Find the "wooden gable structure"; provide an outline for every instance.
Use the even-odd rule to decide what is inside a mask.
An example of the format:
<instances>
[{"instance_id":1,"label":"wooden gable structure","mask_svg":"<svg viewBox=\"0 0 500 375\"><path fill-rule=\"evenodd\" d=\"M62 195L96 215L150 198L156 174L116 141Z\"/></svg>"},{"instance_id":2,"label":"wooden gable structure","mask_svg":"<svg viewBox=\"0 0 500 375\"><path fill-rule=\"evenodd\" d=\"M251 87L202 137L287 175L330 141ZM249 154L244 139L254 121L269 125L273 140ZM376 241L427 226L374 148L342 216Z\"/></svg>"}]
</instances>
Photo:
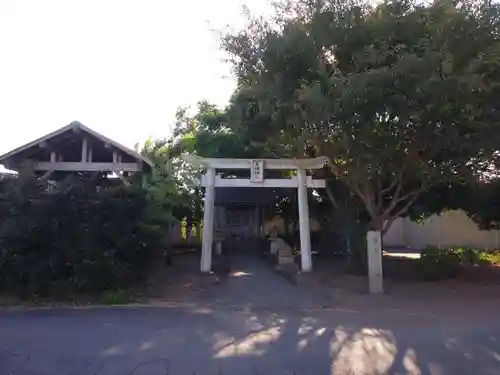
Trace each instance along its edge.
<instances>
[{"instance_id":1,"label":"wooden gable structure","mask_svg":"<svg viewBox=\"0 0 500 375\"><path fill-rule=\"evenodd\" d=\"M10 170L19 171L28 162L30 167L39 177L56 181L60 180L71 174L107 175L114 174L127 184L127 178L136 173L147 172L152 169L152 162L145 157L126 147L77 122L73 122L68 125L5 154L0 157L0 163Z\"/></svg>"}]
</instances>

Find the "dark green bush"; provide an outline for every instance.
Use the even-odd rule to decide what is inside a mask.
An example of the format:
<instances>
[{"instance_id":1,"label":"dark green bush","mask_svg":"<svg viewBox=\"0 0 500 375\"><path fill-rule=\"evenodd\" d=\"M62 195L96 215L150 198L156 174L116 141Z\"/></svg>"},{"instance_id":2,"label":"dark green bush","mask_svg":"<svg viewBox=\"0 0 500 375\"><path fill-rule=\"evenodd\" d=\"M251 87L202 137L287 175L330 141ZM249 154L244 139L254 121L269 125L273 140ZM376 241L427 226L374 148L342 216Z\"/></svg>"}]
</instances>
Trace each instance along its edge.
<instances>
[{"instance_id":1,"label":"dark green bush","mask_svg":"<svg viewBox=\"0 0 500 375\"><path fill-rule=\"evenodd\" d=\"M462 260L460 254L452 250L441 249L433 247L428 247L421 252L421 255L417 262L417 269L419 276L426 280L430 281L453 277L457 275Z\"/></svg>"},{"instance_id":2,"label":"dark green bush","mask_svg":"<svg viewBox=\"0 0 500 375\"><path fill-rule=\"evenodd\" d=\"M427 247L421 252L421 256L417 263L417 271L420 277L427 280L436 280L458 276L461 266L469 265L473 266L492 263L489 258L494 258L493 253L489 253L478 249L464 247L443 249L432 247Z\"/></svg>"},{"instance_id":3,"label":"dark green bush","mask_svg":"<svg viewBox=\"0 0 500 375\"><path fill-rule=\"evenodd\" d=\"M482 255L483 251L472 248L463 247L459 248L452 248L447 250L456 254L460 259L460 263L466 265L478 265L484 263L482 260Z\"/></svg>"},{"instance_id":4,"label":"dark green bush","mask_svg":"<svg viewBox=\"0 0 500 375\"><path fill-rule=\"evenodd\" d=\"M0 188L0 288L26 296L36 295L47 296L68 295L72 293L99 293L104 290L117 289L130 285L144 277L154 248L159 242L159 233L153 229L146 211L150 207L146 191L122 187L99 191L90 183L77 183L53 193L47 193L32 181L28 183L19 181Z\"/></svg>"}]
</instances>

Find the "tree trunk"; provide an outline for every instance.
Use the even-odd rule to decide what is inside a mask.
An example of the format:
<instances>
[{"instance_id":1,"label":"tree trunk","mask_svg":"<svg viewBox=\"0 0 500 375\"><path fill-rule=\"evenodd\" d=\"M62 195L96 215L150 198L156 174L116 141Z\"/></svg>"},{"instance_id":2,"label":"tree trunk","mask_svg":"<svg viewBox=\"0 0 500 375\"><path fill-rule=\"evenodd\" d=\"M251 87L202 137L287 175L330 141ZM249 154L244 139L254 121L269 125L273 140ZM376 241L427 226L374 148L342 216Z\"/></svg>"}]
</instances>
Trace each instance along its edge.
<instances>
[{"instance_id":1,"label":"tree trunk","mask_svg":"<svg viewBox=\"0 0 500 375\"><path fill-rule=\"evenodd\" d=\"M367 265L366 240L367 226L360 222L354 221L353 222L348 230L347 235L347 239L349 242L350 248L349 261L348 266L351 271L361 274L366 275Z\"/></svg>"},{"instance_id":2,"label":"tree trunk","mask_svg":"<svg viewBox=\"0 0 500 375\"><path fill-rule=\"evenodd\" d=\"M386 221L382 216L372 218L370 224L370 229L374 231L377 231L382 233L384 230L384 225Z\"/></svg>"}]
</instances>

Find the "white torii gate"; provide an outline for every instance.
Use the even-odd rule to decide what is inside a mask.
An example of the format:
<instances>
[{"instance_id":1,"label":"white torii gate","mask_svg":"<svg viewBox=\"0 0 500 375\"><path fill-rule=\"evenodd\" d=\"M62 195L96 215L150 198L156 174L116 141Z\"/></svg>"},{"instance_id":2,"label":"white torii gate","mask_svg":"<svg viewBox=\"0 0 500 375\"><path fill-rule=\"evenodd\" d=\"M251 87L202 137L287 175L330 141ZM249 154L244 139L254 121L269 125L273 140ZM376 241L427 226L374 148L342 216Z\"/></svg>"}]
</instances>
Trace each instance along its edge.
<instances>
[{"instance_id":1,"label":"white torii gate","mask_svg":"<svg viewBox=\"0 0 500 375\"><path fill-rule=\"evenodd\" d=\"M324 157L305 159L239 159L205 158L189 155L183 155L183 159L189 163L207 169L202 178L202 184L206 189L205 196L201 265L201 272L209 272L211 268L214 216L215 187L280 187L284 188L294 187L298 189L298 199L301 259L302 271L307 272L312 270L310 235L310 223L308 203L307 188L325 188L325 180L320 179L315 180L305 174L307 169L318 169L324 166L328 159ZM216 169L251 169L251 179L225 179L216 174ZM279 170L297 170L297 176L281 179L264 179L264 169Z\"/></svg>"}]
</instances>

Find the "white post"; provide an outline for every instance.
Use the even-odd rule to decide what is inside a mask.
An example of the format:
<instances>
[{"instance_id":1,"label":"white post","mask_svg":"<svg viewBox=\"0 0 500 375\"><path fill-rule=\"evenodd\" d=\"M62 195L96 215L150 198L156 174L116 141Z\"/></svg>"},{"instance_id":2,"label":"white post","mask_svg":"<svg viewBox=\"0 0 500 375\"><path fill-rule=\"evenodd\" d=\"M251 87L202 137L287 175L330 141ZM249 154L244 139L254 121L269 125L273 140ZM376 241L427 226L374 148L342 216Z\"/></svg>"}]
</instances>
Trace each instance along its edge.
<instances>
[{"instance_id":1,"label":"white post","mask_svg":"<svg viewBox=\"0 0 500 375\"><path fill-rule=\"evenodd\" d=\"M298 169L297 173L298 175L298 195L299 221L301 254L302 272L310 272L312 269L311 246L310 241L310 222L308 206L307 185L307 179L305 169Z\"/></svg>"},{"instance_id":2,"label":"white post","mask_svg":"<svg viewBox=\"0 0 500 375\"><path fill-rule=\"evenodd\" d=\"M82 142L81 157L81 162L87 162L88 154L87 152L88 144L87 138L83 138Z\"/></svg>"},{"instance_id":3,"label":"white post","mask_svg":"<svg viewBox=\"0 0 500 375\"><path fill-rule=\"evenodd\" d=\"M381 233L378 231L368 231L367 236L368 269L369 283L369 292L373 294L383 294L383 281L382 258L382 248Z\"/></svg>"},{"instance_id":4,"label":"white post","mask_svg":"<svg viewBox=\"0 0 500 375\"><path fill-rule=\"evenodd\" d=\"M206 179L205 197L204 204L204 211L203 234L202 241L201 268L201 272L210 272L211 268L211 258L213 238L214 218L215 183L215 168L208 168L205 175Z\"/></svg>"}]
</instances>

